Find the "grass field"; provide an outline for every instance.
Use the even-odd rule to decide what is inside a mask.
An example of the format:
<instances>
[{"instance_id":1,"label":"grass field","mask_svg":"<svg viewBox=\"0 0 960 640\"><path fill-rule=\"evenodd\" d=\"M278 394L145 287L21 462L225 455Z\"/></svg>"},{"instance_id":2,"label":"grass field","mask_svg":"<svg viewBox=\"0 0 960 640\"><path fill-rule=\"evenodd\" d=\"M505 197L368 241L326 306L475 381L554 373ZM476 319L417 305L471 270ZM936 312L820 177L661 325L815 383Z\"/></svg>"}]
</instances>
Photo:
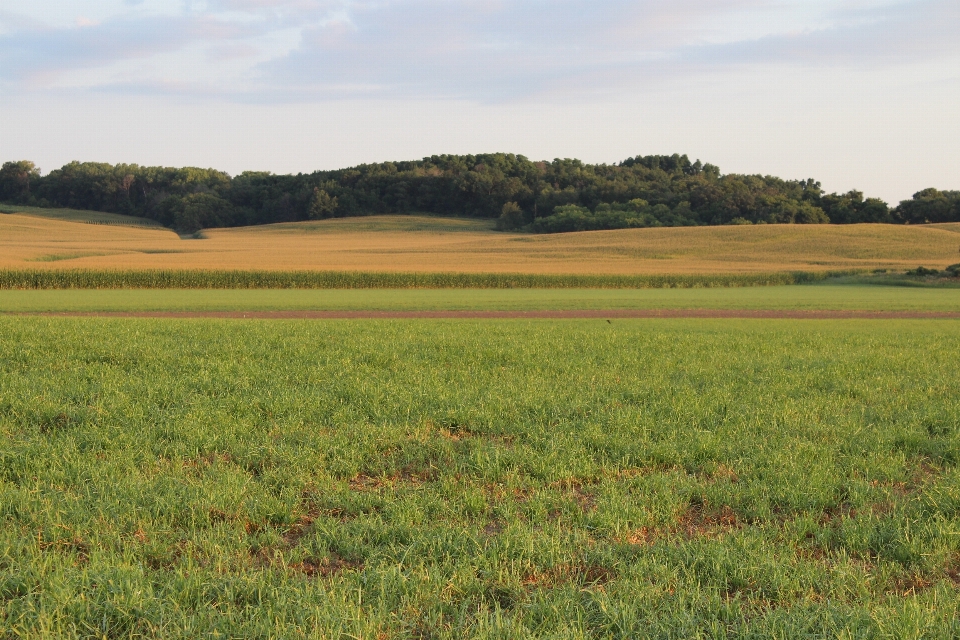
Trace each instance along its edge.
<instances>
[{"instance_id":1,"label":"grass field","mask_svg":"<svg viewBox=\"0 0 960 640\"><path fill-rule=\"evenodd\" d=\"M730 309L916 311L960 311L960 289L915 288L824 284L820 285L687 289L445 289L223 290L138 289L134 290L22 290L0 291L0 312L139 311L246 311L291 310L549 310L612 309Z\"/></svg>"},{"instance_id":2,"label":"grass field","mask_svg":"<svg viewBox=\"0 0 960 640\"><path fill-rule=\"evenodd\" d=\"M235 322L0 317L0 636L10 638L86 637L91 638L427 638L956 637L960 631L960 325L955 321L447 321Z\"/></svg>"},{"instance_id":3,"label":"grass field","mask_svg":"<svg viewBox=\"0 0 960 640\"><path fill-rule=\"evenodd\" d=\"M940 268L960 261L960 224L911 226L881 225L778 225L640 229L543 235L494 232L490 221L412 216L382 216L204 231L207 240L183 240L170 230L82 224L58 219L13 214L0 216L0 269L203 269L570 274L737 274L864 269L906 269L921 266Z\"/></svg>"},{"instance_id":4,"label":"grass field","mask_svg":"<svg viewBox=\"0 0 960 640\"><path fill-rule=\"evenodd\" d=\"M0 638L528 638L960 637L960 321L616 320L263 321L0 317ZM483 221L393 216L205 231L206 239L183 240L171 231L80 212L40 210L0 216L0 312L682 309L960 311L960 290L944 280L862 275L793 286L746 286L821 279L830 271L942 267L959 261L960 225L653 229L537 236L496 233ZM310 289L152 288L148 287L382 287ZM737 288L584 288L730 286Z\"/></svg>"}]
</instances>

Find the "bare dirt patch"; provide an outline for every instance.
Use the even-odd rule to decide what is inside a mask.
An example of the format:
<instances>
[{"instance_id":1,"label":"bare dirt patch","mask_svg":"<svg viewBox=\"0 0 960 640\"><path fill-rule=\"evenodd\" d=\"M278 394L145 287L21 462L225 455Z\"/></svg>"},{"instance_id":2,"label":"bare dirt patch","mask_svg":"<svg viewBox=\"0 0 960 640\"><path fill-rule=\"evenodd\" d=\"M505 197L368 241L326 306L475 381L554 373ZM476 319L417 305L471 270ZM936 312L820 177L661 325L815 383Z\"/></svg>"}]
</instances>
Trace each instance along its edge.
<instances>
[{"instance_id":1,"label":"bare dirt patch","mask_svg":"<svg viewBox=\"0 0 960 640\"><path fill-rule=\"evenodd\" d=\"M312 559L307 559L299 563L288 565L290 569L312 576L330 577L348 571L361 571L363 568L363 564L356 561L349 561L339 557L332 553L331 556L320 561Z\"/></svg>"},{"instance_id":2,"label":"bare dirt patch","mask_svg":"<svg viewBox=\"0 0 960 640\"><path fill-rule=\"evenodd\" d=\"M572 563L559 565L546 569L532 569L526 572L522 579L523 586L530 588L554 588L564 584L575 583L587 585L604 585L616 578L616 574L612 569L596 565L588 565L584 563Z\"/></svg>"},{"instance_id":3,"label":"bare dirt patch","mask_svg":"<svg viewBox=\"0 0 960 640\"><path fill-rule=\"evenodd\" d=\"M704 504L691 504L679 519L679 530L688 539L718 539L735 530L740 529L742 525L735 511L730 507L725 505L718 509L711 508Z\"/></svg>"},{"instance_id":4,"label":"bare dirt patch","mask_svg":"<svg viewBox=\"0 0 960 640\"><path fill-rule=\"evenodd\" d=\"M629 544L642 547L652 546L661 541L668 542L703 540L718 540L742 528L743 524L735 511L728 505L717 507L703 503L693 502L679 514L675 524L663 526L644 526L632 532L623 539Z\"/></svg>"}]
</instances>

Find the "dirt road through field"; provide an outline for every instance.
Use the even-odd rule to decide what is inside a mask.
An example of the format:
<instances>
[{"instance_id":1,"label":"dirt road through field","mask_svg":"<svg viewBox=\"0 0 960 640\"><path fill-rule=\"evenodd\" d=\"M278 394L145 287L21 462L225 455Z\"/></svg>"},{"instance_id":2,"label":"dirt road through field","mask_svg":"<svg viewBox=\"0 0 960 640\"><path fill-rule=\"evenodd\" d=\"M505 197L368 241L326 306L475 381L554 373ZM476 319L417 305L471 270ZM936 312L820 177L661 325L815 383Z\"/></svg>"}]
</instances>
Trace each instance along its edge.
<instances>
[{"instance_id":1,"label":"dirt road through field","mask_svg":"<svg viewBox=\"0 0 960 640\"><path fill-rule=\"evenodd\" d=\"M703 309L650 309L646 310L535 310L525 311L469 310L405 311L345 310L332 311L314 310L284 311L220 311L64 312L13 313L5 315L59 317L152 318L264 319L521 319L642 319L646 318L767 319L960 319L960 312L924 311L813 310L745 310Z\"/></svg>"}]
</instances>

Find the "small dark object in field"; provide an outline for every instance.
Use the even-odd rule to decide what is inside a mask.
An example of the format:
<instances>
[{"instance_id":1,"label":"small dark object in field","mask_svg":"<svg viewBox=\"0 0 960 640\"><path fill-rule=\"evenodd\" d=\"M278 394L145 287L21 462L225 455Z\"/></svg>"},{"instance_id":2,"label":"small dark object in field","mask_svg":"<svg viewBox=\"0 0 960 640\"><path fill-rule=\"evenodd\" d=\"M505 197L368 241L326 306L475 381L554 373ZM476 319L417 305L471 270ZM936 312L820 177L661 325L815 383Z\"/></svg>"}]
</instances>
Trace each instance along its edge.
<instances>
[{"instance_id":1,"label":"small dark object in field","mask_svg":"<svg viewBox=\"0 0 960 640\"><path fill-rule=\"evenodd\" d=\"M940 274L939 270L927 268L922 266L918 266L917 269L906 271L907 275L921 276L936 275Z\"/></svg>"}]
</instances>

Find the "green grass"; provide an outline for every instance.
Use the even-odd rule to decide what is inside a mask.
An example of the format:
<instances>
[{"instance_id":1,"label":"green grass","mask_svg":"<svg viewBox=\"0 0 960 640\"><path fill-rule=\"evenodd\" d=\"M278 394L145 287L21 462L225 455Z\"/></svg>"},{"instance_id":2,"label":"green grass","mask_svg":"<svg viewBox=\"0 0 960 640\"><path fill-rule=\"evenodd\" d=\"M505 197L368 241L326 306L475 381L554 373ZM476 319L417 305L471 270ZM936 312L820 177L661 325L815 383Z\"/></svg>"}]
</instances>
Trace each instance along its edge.
<instances>
[{"instance_id":1,"label":"green grass","mask_svg":"<svg viewBox=\"0 0 960 640\"><path fill-rule=\"evenodd\" d=\"M419 289L301 290L183 290L171 289L149 290L0 290L0 312L95 311L236 311L289 310L492 310L645 309L701 308L708 309L834 309L884 311L960 311L960 290L951 290L865 286L805 285L737 288L681 289Z\"/></svg>"},{"instance_id":2,"label":"green grass","mask_svg":"<svg viewBox=\"0 0 960 640\"><path fill-rule=\"evenodd\" d=\"M830 278L831 282L838 284L850 284L882 286L947 289L960 289L960 279L946 271L942 271L937 276L918 276L907 273L899 272L864 273Z\"/></svg>"},{"instance_id":3,"label":"green grass","mask_svg":"<svg viewBox=\"0 0 960 640\"><path fill-rule=\"evenodd\" d=\"M489 219L442 216L430 213L418 212L405 214L372 215L325 219L320 225L315 221L284 223L272 226L272 230L298 234L307 233L357 232L415 232L450 233L494 231L496 221Z\"/></svg>"},{"instance_id":4,"label":"green grass","mask_svg":"<svg viewBox=\"0 0 960 640\"><path fill-rule=\"evenodd\" d=\"M0 270L0 289L246 289L376 289L399 288L452 289L475 288L499 289L522 288L695 288L769 286L819 282L846 272L792 272L757 274L720 274L610 275L569 275L478 273L352 272L324 271L267 271L133 270L129 271L72 269L68 270Z\"/></svg>"},{"instance_id":5,"label":"green grass","mask_svg":"<svg viewBox=\"0 0 960 640\"><path fill-rule=\"evenodd\" d=\"M161 224L156 221L146 218L94 211L59 208L44 208L19 205L0 204L0 214L10 214L17 213L26 215L79 223L162 228Z\"/></svg>"},{"instance_id":6,"label":"green grass","mask_svg":"<svg viewBox=\"0 0 960 640\"><path fill-rule=\"evenodd\" d=\"M335 322L0 318L0 637L428 638L955 637L960 633L960 326L956 321L341 321Z\"/></svg>"},{"instance_id":7,"label":"green grass","mask_svg":"<svg viewBox=\"0 0 960 640\"><path fill-rule=\"evenodd\" d=\"M100 256L109 255L102 252L82 251L73 252L50 254L43 255L33 259L30 261L41 262L54 262L79 258L86 257Z\"/></svg>"}]
</instances>

